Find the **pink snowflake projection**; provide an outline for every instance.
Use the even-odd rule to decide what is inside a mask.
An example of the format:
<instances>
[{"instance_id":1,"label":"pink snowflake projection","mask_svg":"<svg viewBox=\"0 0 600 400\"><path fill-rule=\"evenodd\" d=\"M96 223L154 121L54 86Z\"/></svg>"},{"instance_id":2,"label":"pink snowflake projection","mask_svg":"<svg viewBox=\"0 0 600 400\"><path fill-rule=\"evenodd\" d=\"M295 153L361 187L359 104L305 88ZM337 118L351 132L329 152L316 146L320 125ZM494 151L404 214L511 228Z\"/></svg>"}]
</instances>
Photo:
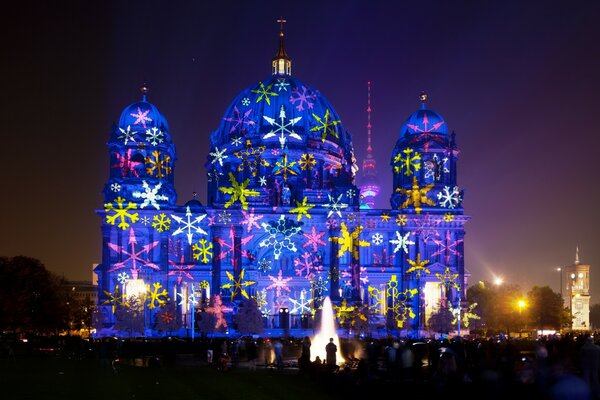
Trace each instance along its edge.
<instances>
[{"instance_id":1,"label":"pink snowflake projection","mask_svg":"<svg viewBox=\"0 0 600 400\"><path fill-rule=\"evenodd\" d=\"M312 109L316 98L316 94L309 89L303 85L301 85L300 90L297 88L293 88L290 95L289 100L295 106L298 111L302 111L306 109Z\"/></svg>"},{"instance_id":2,"label":"pink snowflake projection","mask_svg":"<svg viewBox=\"0 0 600 400\"><path fill-rule=\"evenodd\" d=\"M177 285L181 285L181 283L184 277L190 281L194 280L193 276L188 272L193 268L195 264L185 264L185 258L182 253L179 262L169 259L168 261L172 268L172 270L168 272L168 276L177 276Z\"/></svg>"},{"instance_id":3,"label":"pink snowflake projection","mask_svg":"<svg viewBox=\"0 0 600 400\"><path fill-rule=\"evenodd\" d=\"M314 252L318 251L319 246L323 246L327 243L322 239L326 232L317 232L315 226L311 226L311 233L303 233L303 235L306 239L306 241L302 247L308 247L312 246Z\"/></svg>"},{"instance_id":4,"label":"pink snowflake projection","mask_svg":"<svg viewBox=\"0 0 600 400\"><path fill-rule=\"evenodd\" d=\"M141 124L145 130L146 128L146 122L152 122L151 118L147 116L150 110L144 110L143 112L139 106L137 109L137 114L135 113L130 113L130 115L136 119L133 124L134 125Z\"/></svg>"},{"instance_id":5,"label":"pink snowflake projection","mask_svg":"<svg viewBox=\"0 0 600 400\"><path fill-rule=\"evenodd\" d=\"M432 258L439 255L443 255L446 264L450 264L450 257L453 255L457 257L462 257L462 255L458 249L459 244L463 242L463 239L453 240L449 230L446 230L445 239L440 240L432 239L433 242L438 246L438 250L430 255Z\"/></svg>"},{"instance_id":6,"label":"pink snowflake projection","mask_svg":"<svg viewBox=\"0 0 600 400\"><path fill-rule=\"evenodd\" d=\"M129 266L133 279L137 279L140 272L144 266L160 272L160 267L156 264L152 262L147 258L143 258L141 254L149 255L150 251L159 244L159 240L143 246L136 251L137 241L134 229L130 228L128 243L130 250L127 250L126 246L123 246L111 243L107 243L107 246L116 253L117 253L122 260L112 265L108 272L113 272Z\"/></svg>"},{"instance_id":7,"label":"pink snowflake projection","mask_svg":"<svg viewBox=\"0 0 600 400\"><path fill-rule=\"evenodd\" d=\"M283 308L288 308L288 303L289 297L285 296L284 297L276 299L274 303L274 308L275 310L279 310Z\"/></svg>"},{"instance_id":8,"label":"pink snowflake projection","mask_svg":"<svg viewBox=\"0 0 600 400\"><path fill-rule=\"evenodd\" d=\"M255 208L251 208L249 212L244 211L246 210L241 210L243 218L241 222L242 225L246 225L247 231L249 233L250 233L253 227L260 229L261 227L258 223L258 221L262 219L264 216L260 214L256 215L255 216L254 209Z\"/></svg>"},{"instance_id":9,"label":"pink snowflake projection","mask_svg":"<svg viewBox=\"0 0 600 400\"><path fill-rule=\"evenodd\" d=\"M334 230L339 226L339 222L334 218L328 218L330 219L326 220L326 228L330 230Z\"/></svg>"},{"instance_id":10,"label":"pink snowflake projection","mask_svg":"<svg viewBox=\"0 0 600 400\"><path fill-rule=\"evenodd\" d=\"M281 296L282 292L286 292L289 294L291 290L287 283L293 279L292 277L284 278L282 276L283 273L281 269L276 277L272 275L268 275L268 277L273 283L264 289L271 290L275 290L277 297Z\"/></svg>"},{"instance_id":11,"label":"pink snowflake projection","mask_svg":"<svg viewBox=\"0 0 600 400\"><path fill-rule=\"evenodd\" d=\"M372 266L380 268L381 272L385 272L385 268L393 267L395 256L395 254L391 254L391 255L387 253L387 249L384 247L380 254L373 253L373 261Z\"/></svg>"},{"instance_id":12,"label":"pink snowflake projection","mask_svg":"<svg viewBox=\"0 0 600 400\"><path fill-rule=\"evenodd\" d=\"M292 252L296 252L297 249L293 239L293 236L302 232L301 229L302 222L296 222L282 215L281 215L279 219L274 221L270 221L267 223L262 223L263 228L268 234L267 238L266 238L259 243L259 247L273 247L273 255L275 260L278 260L283 250L286 249Z\"/></svg>"},{"instance_id":13,"label":"pink snowflake projection","mask_svg":"<svg viewBox=\"0 0 600 400\"><path fill-rule=\"evenodd\" d=\"M368 229L372 229L376 228L376 220L372 218L368 218L365 222L365 228Z\"/></svg>"},{"instance_id":14,"label":"pink snowflake projection","mask_svg":"<svg viewBox=\"0 0 600 400\"><path fill-rule=\"evenodd\" d=\"M364 284L368 284L369 280L366 267L360 267L360 274L357 273L358 264L350 264L346 269L341 272L341 278L346 280L343 282L347 285L358 288L360 285L358 279Z\"/></svg>"},{"instance_id":15,"label":"pink snowflake projection","mask_svg":"<svg viewBox=\"0 0 600 400\"><path fill-rule=\"evenodd\" d=\"M112 165L111 168L117 168L121 169L121 175L123 178L131 176L139 177L139 173L136 168L141 165L143 165L143 161L134 161L132 157L132 149L128 149L125 154L122 155L117 152L114 153L117 159L117 163Z\"/></svg>"},{"instance_id":16,"label":"pink snowflake projection","mask_svg":"<svg viewBox=\"0 0 600 400\"><path fill-rule=\"evenodd\" d=\"M323 270L322 265L319 265L319 258L309 252L305 252L300 256L294 259L294 263L296 275L303 277L310 280L314 278L316 273L317 274Z\"/></svg>"},{"instance_id":17,"label":"pink snowflake projection","mask_svg":"<svg viewBox=\"0 0 600 400\"><path fill-rule=\"evenodd\" d=\"M231 224L229 231L229 240L217 237L214 238L219 244L221 248L221 252L215 256L215 260L222 260L229 256L231 257L231 261L234 271L238 271L238 257L234 256L238 252L240 252L242 257L249 258L249 252L243 250L243 246L245 246L255 235L247 235L242 237L236 245L236 239L234 226Z\"/></svg>"},{"instance_id":18,"label":"pink snowflake projection","mask_svg":"<svg viewBox=\"0 0 600 400\"><path fill-rule=\"evenodd\" d=\"M207 313L208 312L213 314L216 318L215 329L223 328L227 328L227 323L224 317L225 312L229 312L233 310L228 307L224 306L220 295L216 295L212 297L211 305L205 309Z\"/></svg>"},{"instance_id":19,"label":"pink snowflake projection","mask_svg":"<svg viewBox=\"0 0 600 400\"><path fill-rule=\"evenodd\" d=\"M445 124L445 121L440 121L435 123L430 126L429 123L429 119L426 112L424 112L422 121L418 124L407 124L406 126L414 133L419 133L413 137L409 143L414 143L422 141L424 142L424 149L427 153L430 143L430 141L434 141L438 143L443 144L444 143L443 138L439 136L436 132L439 128Z\"/></svg>"},{"instance_id":20,"label":"pink snowflake projection","mask_svg":"<svg viewBox=\"0 0 600 400\"><path fill-rule=\"evenodd\" d=\"M437 228L444 219L435 217L430 214L426 214L426 215L414 218L413 221L415 225L415 228L411 235L420 236L422 240L426 243L433 238L436 238L440 236L440 234Z\"/></svg>"},{"instance_id":21,"label":"pink snowflake projection","mask_svg":"<svg viewBox=\"0 0 600 400\"><path fill-rule=\"evenodd\" d=\"M228 133L232 133L239 128L243 132L245 131L245 127L254 126L256 125L255 121L251 120L249 117L253 110L251 109L246 110L244 113L241 113L238 108L234 105L234 117L222 118L226 121L231 122L231 127Z\"/></svg>"}]
</instances>

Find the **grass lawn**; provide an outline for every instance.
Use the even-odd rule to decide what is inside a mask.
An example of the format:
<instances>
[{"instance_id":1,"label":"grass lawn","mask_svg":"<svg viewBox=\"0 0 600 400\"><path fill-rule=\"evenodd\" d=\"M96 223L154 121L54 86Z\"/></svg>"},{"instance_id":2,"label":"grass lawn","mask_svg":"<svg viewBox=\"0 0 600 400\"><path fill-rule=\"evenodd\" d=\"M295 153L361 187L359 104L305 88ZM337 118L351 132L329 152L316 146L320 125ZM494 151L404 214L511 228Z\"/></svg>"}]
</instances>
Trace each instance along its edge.
<instances>
[{"instance_id":1,"label":"grass lawn","mask_svg":"<svg viewBox=\"0 0 600 400\"><path fill-rule=\"evenodd\" d=\"M14 361L0 360L0 398L4 400L29 399L41 400L96 399L158 399L181 400L191 399L224 400L232 399L241 400L267 399L272 400L282 399L323 400L334 398L308 378L292 371L280 373L267 370L250 371L244 368L226 372L217 371L214 367L204 366L185 367L163 366L155 369L125 366L116 374L109 370L103 369L97 359L73 360L52 357L44 358L29 358L18 358Z\"/></svg>"}]
</instances>

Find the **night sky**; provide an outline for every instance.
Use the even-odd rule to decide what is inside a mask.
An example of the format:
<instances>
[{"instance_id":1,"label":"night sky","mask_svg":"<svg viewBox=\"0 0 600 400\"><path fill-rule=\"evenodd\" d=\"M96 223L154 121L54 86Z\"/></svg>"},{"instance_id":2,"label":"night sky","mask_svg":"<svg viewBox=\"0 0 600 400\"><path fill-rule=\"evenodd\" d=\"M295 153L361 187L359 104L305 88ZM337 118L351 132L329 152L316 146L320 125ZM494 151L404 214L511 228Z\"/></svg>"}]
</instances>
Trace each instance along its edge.
<instances>
[{"instance_id":1,"label":"night sky","mask_svg":"<svg viewBox=\"0 0 600 400\"><path fill-rule=\"evenodd\" d=\"M592 303L600 303L600 188L599 184L600 126L600 3L596 1L283 1L81 1L74 5L29 2L21 9L3 10L2 103L2 139L0 256L26 255L40 259L49 269L70 279L91 279L92 264L101 261L100 218L93 212L103 204L101 191L109 175L109 154L106 146L112 125L127 105L140 99L139 85L146 80L151 90L148 98L166 116L178 156L174 176L180 204L190 199L195 191L204 204L206 199L205 164L211 132L216 129L229 103L245 88L270 75L270 62L277 50L278 16L286 16L286 49L293 62L292 74L320 91L332 103L352 137L359 164L366 152L366 82L372 81L374 151L383 188L377 206L388 209L392 180L390 155L404 120L421 105L417 98L422 89L429 94L428 106L443 115L450 130L455 130L459 149L458 184L465 190L464 211L473 218L466 226L466 267L471 273L471 283L498 275L528 291L532 285L548 285L559 291L559 275L554 268L572 263L579 244L581 262L591 264Z\"/></svg>"}]
</instances>

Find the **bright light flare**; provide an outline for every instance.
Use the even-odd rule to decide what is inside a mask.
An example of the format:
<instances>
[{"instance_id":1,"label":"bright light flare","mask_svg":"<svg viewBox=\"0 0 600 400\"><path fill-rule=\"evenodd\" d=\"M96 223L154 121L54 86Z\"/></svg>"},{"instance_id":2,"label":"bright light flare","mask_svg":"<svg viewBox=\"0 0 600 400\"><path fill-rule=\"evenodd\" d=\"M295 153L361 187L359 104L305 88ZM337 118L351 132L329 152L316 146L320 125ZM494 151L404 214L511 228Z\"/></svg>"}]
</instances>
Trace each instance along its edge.
<instances>
[{"instance_id":1,"label":"bright light flare","mask_svg":"<svg viewBox=\"0 0 600 400\"><path fill-rule=\"evenodd\" d=\"M338 365L344 363L344 359L341 354L341 348L339 338L335 326L335 318L330 298L328 296L324 298L321 316L321 326L319 331L311 340L311 358L313 362L318 355L321 360L324 364L326 361L326 353L325 348L328 343L330 338L334 338L334 343L337 347L336 360Z\"/></svg>"}]
</instances>

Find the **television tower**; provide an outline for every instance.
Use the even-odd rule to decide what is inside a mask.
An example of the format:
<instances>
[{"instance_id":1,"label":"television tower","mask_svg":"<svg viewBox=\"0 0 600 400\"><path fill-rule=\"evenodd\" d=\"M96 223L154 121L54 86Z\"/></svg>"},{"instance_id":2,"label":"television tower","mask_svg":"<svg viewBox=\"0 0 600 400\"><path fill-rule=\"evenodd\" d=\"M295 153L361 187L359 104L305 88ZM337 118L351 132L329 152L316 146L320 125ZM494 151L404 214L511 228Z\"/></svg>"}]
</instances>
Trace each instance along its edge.
<instances>
[{"instance_id":1,"label":"television tower","mask_svg":"<svg viewBox=\"0 0 600 400\"><path fill-rule=\"evenodd\" d=\"M372 133L371 114L372 110L371 105L371 83L369 80L368 84L367 109L367 136L368 134L367 154L362 164L362 171L360 188L361 202L370 208L374 208L375 200L380 191L380 186L377 176L376 161L373 157L372 152Z\"/></svg>"}]
</instances>

